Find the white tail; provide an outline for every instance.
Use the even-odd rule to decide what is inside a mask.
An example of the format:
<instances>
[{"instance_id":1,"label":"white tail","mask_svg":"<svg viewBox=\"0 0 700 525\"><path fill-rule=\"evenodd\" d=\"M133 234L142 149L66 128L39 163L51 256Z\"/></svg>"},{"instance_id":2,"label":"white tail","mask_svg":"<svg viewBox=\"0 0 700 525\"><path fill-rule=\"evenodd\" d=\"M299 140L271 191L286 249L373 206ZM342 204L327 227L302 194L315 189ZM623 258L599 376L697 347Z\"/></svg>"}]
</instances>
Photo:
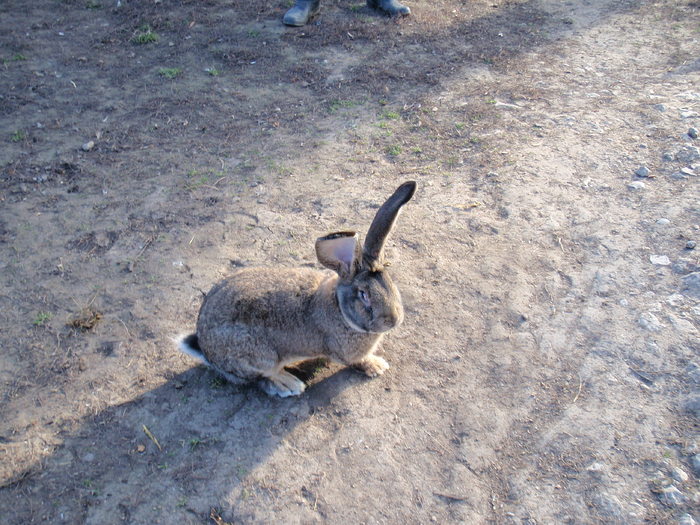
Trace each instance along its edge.
<instances>
[{"instance_id":1,"label":"white tail","mask_svg":"<svg viewBox=\"0 0 700 525\"><path fill-rule=\"evenodd\" d=\"M181 335L173 339L180 351L199 361L202 364L210 368L223 377L230 383L236 385L240 385L249 382L233 374L227 372L221 369L207 360L205 356L197 345L197 347L193 346L192 341L197 342L196 334L191 334L187 335Z\"/></svg>"},{"instance_id":2,"label":"white tail","mask_svg":"<svg viewBox=\"0 0 700 525\"><path fill-rule=\"evenodd\" d=\"M211 363L207 360L203 353L198 348L194 348L188 341L191 335L181 335L176 338L172 339L177 345L180 351L192 357L208 367L212 367Z\"/></svg>"}]
</instances>

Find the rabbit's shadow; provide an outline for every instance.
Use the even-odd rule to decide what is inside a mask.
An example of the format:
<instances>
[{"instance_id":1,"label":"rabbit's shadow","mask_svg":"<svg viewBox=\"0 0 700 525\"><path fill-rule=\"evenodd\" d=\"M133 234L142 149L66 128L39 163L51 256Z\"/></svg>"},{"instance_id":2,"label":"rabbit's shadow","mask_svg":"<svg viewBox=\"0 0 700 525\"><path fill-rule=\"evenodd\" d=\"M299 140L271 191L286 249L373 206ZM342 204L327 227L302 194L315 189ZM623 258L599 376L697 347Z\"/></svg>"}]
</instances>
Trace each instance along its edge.
<instances>
[{"instance_id":1,"label":"rabbit's shadow","mask_svg":"<svg viewBox=\"0 0 700 525\"><path fill-rule=\"evenodd\" d=\"M367 379L353 369L328 367L316 360L290 368L291 372L310 384L301 396L290 398L271 398L255 386L234 387L206 368L197 366L171 378L161 385L127 402L109 407L61 434L62 442L49 457L31 467L23 478L15 482L11 490L21 494L39 493L55 499L64 518L82 521L86 511L117 516L122 520L138 522L133 509L146 508L150 501L161 500L166 489L181 492L186 503L179 511L203 517L213 507L225 507L224 502L251 488L250 474L273 455L284 439L286 447L303 436L291 436L296 428L320 412L332 409L336 399L349 387L359 387Z\"/></svg>"}]
</instances>

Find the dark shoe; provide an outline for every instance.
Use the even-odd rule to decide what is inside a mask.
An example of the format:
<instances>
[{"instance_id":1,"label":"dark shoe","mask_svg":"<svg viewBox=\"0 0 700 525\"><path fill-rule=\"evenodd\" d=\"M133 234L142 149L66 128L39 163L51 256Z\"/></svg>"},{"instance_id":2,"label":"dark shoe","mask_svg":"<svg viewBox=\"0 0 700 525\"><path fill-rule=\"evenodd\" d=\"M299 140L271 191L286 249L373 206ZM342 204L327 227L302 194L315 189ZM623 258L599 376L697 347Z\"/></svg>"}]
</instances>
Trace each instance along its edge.
<instances>
[{"instance_id":1,"label":"dark shoe","mask_svg":"<svg viewBox=\"0 0 700 525\"><path fill-rule=\"evenodd\" d=\"M377 9L386 13L392 16L399 15L405 16L410 14L410 9L409 7L398 2L398 0L367 0L367 5L372 8Z\"/></svg>"},{"instance_id":2,"label":"dark shoe","mask_svg":"<svg viewBox=\"0 0 700 525\"><path fill-rule=\"evenodd\" d=\"M296 0L295 5L287 11L283 19L283 24L291 26L302 26L306 24L308 20L319 12L320 8L320 0Z\"/></svg>"}]
</instances>

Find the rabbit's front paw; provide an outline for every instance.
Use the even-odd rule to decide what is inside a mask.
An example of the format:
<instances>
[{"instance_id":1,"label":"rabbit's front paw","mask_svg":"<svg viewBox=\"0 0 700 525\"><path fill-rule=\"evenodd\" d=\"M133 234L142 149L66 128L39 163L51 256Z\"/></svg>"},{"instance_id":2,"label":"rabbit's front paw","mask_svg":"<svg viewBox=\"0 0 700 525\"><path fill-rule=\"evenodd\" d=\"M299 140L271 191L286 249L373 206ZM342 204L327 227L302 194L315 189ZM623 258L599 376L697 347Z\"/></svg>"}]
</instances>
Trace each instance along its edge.
<instances>
[{"instance_id":1,"label":"rabbit's front paw","mask_svg":"<svg viewBox=\"0 0 700 525\"><path fill-rule=\"evenodd\" d=\"M384 358L374 355L369 355L359 362L354 364L353 366L370 377L376 377L383 374L390 366Z\"/></svg>"}]
</instances>

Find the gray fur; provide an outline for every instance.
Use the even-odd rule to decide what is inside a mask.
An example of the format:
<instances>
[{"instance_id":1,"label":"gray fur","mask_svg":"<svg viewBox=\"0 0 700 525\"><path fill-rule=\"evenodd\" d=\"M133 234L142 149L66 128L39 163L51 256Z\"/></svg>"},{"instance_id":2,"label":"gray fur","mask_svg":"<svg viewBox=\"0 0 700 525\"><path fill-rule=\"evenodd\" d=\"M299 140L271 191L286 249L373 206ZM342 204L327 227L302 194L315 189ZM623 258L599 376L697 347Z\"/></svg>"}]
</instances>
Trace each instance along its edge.
<instances>
[{"instance_id":1,"label":"gray fur","mask_svg":"<svg viewBox=\"0 0 700 525\"><path fill-rule=\"evenodd\" d=\"M244 384L246 381L223 370L209 361L205 356L200 349L195 348L188 343L187 340L190 336L180 336L176 341L177 346L181 351L197 360L202 364L210 368L223 377L232 384Z\"/></svg>"},{"instance_id":2,"label":"gray fur","mask_svg":"<svg viewBox=\"0 0 700 525\"><path fill-rule=\"evenodd\" d=\"M402 206L408 202L414 194L416 189L416 183L412 180L401 185L387 201L381 206L372 222L368 231L364 247L364 256L366 264L371 264L377 261L381 262L384 244L398 216Z\"/></svg>"},{"instance_id":3,"label":"gray fur","mask_svg":"<svg viewBox=\"0 0 700 525\"><path fill-rule=\"evenodd\" d=\"M340 232L317 239L317 248L320 262L334 271L321 271L312 269L254 268L241 269L214 286L204 299L198 317L196 333L180 340L180 349L207 364L235 382L259 380L261 388L269 394L285 397L303 392L305 384L284 370L285 366L303 360L322 357L359 368L372 377L383 373L389 365L374 353L385 332L399 325L403 319L403 309L399 292L379 260L384 242L401 208L413 195L415 182L403 184L377 213L370 232L373 239L370 254L355 245L359 240L354 232ZM200 351L186 343L185 339L199 346Z\"/></svg>"}]
</instances>

